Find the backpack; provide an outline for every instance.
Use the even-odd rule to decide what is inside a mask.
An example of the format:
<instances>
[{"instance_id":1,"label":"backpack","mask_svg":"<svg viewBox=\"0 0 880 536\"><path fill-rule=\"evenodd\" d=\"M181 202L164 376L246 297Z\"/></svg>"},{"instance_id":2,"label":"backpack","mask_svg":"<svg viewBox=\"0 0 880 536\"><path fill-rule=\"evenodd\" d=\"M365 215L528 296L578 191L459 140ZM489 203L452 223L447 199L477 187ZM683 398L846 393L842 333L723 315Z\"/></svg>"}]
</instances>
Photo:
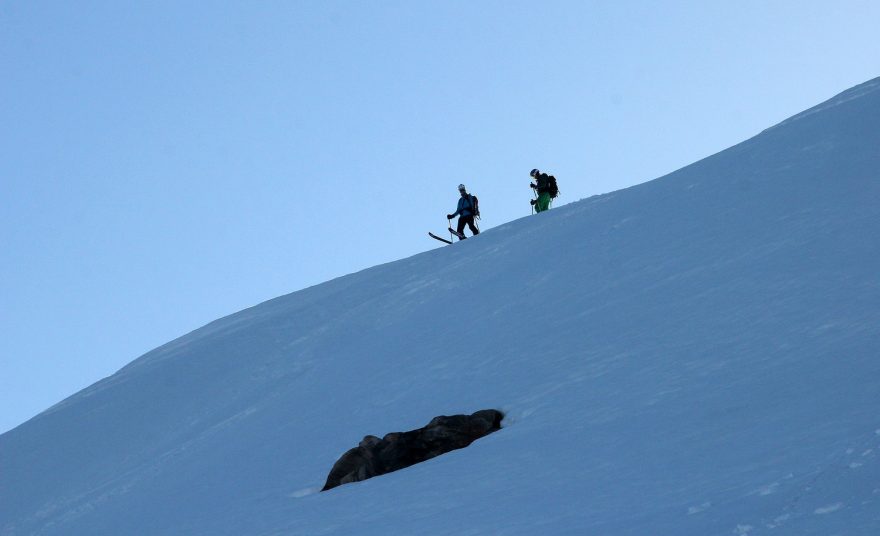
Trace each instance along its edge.
<instances>
[{"instance_id":1,"label":"backpack","mask_svg":"<svg viewBox=\"0 0 880 536\"><path fill-rule=\"evenodd\" d=\"M559 195L559 191L555 177L551 175L548 178L548 192L550 195L551 199L555 198Z\"/></svg>"},{"instance_id":2,"label":"backpack","mask_svg":"<svg viewBox=\"0 0 880 536\"><path fill-rule=\"evenodd\" d=\"M473 216L477 218L480 216L479 205L478 198L474 195L470 195L470 201L472 209Z\"/></svg>"}]
</instances>

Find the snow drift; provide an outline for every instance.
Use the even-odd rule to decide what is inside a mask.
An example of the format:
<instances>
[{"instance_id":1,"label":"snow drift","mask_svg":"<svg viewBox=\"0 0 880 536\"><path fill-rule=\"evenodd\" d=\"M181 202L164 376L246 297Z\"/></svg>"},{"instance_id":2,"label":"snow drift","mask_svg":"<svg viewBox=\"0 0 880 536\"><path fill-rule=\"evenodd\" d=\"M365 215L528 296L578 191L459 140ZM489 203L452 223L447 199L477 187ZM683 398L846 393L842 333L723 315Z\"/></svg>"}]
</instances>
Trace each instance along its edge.
<instances>
[{"instance_id":1,"label":"snow drift","mask_svg":"<svg viewBox=\"0 0 880 536\"><path fill-rule=\"evenodd\" d=\"M880 176L880 78L858 86L737 146L657 180L506 224L468 240L302 290L226 317L157 349L0 438L0 535L241 534L602 534L606 535L811 534L875 535L880 527L880 358ZM467 413L487 406L505 411L505 428L465 448L400 471L317 494L333 460L366 434L416 428L432 415Z\"/></svg>"}]
</instances>

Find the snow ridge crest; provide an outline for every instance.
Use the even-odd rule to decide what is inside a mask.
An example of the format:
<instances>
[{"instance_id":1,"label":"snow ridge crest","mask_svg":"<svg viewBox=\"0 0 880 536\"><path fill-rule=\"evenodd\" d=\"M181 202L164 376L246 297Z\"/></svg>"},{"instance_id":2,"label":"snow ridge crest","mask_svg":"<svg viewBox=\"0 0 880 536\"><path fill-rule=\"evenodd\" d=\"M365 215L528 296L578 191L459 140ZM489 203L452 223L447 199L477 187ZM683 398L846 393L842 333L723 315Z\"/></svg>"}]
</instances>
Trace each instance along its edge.
<instances>
[{"instance_id":1,"label":"snow ridge crest","mask_svg":"<svg viewBox=\"0 0 880 536\"><path fill-rule=\"evenodd\" d=\"M880 90L880 76L847 90L820 104L793 116L772 127L765 130L765 132L784 126L817 113L823 112L851 101L862 98L874 92Z\"/></svg>"}]
</instances>

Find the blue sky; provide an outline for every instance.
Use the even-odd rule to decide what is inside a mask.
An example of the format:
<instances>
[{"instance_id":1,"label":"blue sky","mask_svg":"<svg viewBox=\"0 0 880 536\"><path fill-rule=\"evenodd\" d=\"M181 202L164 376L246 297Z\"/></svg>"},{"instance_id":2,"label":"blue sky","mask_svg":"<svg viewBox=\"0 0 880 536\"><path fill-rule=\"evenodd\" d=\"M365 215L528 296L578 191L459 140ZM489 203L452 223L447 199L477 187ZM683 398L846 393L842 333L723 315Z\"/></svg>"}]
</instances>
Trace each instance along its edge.
<instances>
[{"instance_id":1,"label":"blue sky","mask_svg":"<svg viewBox=\"0 0 880 536\"><path fill-rule=\"evenodd\" d=\"M876 2L228 2L206 8L203 2L107 2L7 2L0 5L0 172L2 183L0 263L0 432L6 431L155 347L219 317L285 293L438 246L426 233L443 231L445 214L454 210L460 181L481 198L483 230L529 214L528 171L535 166L557 175L565 203L650 180L726 148L795 113L880 74L876 28L880 7ZM438 330L462 311L437 311Z\"/></svg>"}]
</instances>

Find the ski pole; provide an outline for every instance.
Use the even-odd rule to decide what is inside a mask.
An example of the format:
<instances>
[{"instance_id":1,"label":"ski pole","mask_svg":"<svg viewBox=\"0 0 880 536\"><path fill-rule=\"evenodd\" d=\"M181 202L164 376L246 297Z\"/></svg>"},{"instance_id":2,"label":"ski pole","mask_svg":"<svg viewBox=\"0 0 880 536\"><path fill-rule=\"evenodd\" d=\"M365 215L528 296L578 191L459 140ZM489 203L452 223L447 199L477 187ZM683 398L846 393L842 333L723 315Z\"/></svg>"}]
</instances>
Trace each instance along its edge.
<instances>
[{"instance_id":1,"label":"ski pole","mask_svg":"<svg viewBox=\"0 0 880 536\"><path fill-rule=\"evenodd\" d=\"M453 241L454 241L454 239L451 226L451 219L448 219L448 229L450 233L450 240Z\"/></svg>"},{"instance_id":2,"label":"ski pole","mask_svg":"<svg viewBox=\"0 0 880 536\"><path fill-rule=\"evenodd\" d=\"M536 189L532 188L533 194L533 202L530 203L531 207L531 214L534 215L535 213L535 209L538 197Z\"/></svg>"}]
</instances>

